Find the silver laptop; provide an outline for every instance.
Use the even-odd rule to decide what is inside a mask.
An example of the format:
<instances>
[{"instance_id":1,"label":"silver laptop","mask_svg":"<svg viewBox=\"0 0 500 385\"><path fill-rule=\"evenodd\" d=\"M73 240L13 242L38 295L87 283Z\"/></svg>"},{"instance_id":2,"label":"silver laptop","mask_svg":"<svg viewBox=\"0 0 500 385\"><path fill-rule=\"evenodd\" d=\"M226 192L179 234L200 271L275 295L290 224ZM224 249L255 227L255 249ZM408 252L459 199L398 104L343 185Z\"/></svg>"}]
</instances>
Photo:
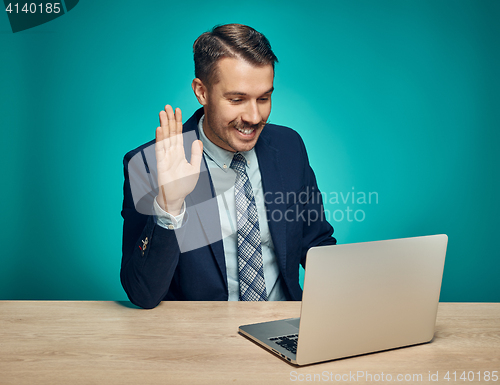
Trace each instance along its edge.
<instances>
[{"instance_id":1,"label":"silver laptop","mask_svg":"<svg viewBox=\"0 0 500 385\"><path fill-rule=\"evenodd\" d=\"M300 318L282 320L239 326L239 332L292 364L303 365L428 342L433 338L448 238L445 234L429 236L311 248L307 255L303 294Z\"/></svg>"}]
</instances>

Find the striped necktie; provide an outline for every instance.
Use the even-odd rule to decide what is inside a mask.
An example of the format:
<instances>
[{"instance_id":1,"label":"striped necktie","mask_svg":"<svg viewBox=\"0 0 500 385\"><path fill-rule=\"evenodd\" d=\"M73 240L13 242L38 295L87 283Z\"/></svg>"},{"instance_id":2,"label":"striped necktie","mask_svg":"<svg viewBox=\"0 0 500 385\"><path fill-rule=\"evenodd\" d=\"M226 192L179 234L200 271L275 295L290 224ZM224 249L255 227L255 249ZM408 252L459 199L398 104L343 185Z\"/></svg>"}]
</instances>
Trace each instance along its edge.
<instances>
[{"instance_id":1,"label":"striped necktie","mask_svg":"<svg viewBox=\"0 0 500 385\"><path fill-rule=\"evenodd\" d=\"M233 158L230 168L234 169L237 173L235 184L235 197L237 213L237 232L238 254L239 285L240 297L240 301L267 301L267 295L264 277L263 263L258 215L252 188L250 181L246 172L246 160L242 154L236 153Z\"/></svg>"}]
</instances>

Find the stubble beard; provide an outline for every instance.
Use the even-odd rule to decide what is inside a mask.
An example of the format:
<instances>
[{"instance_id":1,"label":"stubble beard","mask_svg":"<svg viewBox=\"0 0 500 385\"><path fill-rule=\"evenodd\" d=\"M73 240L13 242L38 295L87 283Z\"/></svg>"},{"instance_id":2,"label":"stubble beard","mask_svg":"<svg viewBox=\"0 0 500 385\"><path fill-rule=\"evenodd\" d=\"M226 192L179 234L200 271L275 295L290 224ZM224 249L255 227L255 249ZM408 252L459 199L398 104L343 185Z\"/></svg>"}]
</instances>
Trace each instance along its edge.
<instances>
[{"instance_id":1,"label":"stubble beard","mask_svg":"<svg viewBox=\"0 0 500 385\"><path fill-rule=\"evenodd\" d=\"M211 108L207 108L205 118L209 128L209 130L217 139L218 143L213 142L220 147L225 148L220 145L222 144L227 146L226 150L231 149L228 151L234 152L243 151L247 151L251 150L254 146L252 148L244 150L239 150L234 148L234 144L230 143L230 139L231 137L230 133L232 129L255 129L258 136L260 136L260 132L264 127L267 123L267 121L262 121L259 123L254 125L248 124L238 119L238 118L228 123L227 126L218 125L216 121L211 118L215 115L212 113ZM220 134L224 132L229 134L224 139ZM221 129L214 129L214 127L217 127Z\"/></svg>"}]
</instances>

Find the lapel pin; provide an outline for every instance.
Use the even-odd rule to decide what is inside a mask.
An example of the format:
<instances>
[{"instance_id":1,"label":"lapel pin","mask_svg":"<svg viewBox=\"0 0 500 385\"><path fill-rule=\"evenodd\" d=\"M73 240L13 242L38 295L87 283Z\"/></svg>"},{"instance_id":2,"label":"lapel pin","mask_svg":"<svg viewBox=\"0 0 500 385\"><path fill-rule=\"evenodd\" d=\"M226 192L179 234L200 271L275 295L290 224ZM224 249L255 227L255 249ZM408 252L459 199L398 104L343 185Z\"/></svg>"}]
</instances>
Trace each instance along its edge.
<instances>
[{"instance_id":1,"label":"lapel pin","mask_svg":"<svg viewBox=\"0 0 500 385\"><path fill-rule=\"evenodd\" d=\"M148 243L148 237L146 237L145 240L140 241L142 242L142 248L140 245L139 247L142 252L142 255L144 255L144 251L146 250Z\"/></svg>"}]
</instances>

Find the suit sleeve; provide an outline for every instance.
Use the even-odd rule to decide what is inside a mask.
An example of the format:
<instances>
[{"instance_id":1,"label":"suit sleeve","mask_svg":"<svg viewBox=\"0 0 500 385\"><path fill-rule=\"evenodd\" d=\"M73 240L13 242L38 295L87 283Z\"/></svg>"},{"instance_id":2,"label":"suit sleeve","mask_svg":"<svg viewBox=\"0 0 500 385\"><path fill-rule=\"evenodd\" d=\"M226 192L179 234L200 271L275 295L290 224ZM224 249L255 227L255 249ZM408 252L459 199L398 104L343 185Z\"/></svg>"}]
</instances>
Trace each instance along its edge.
<instances>
[{"instance_id":1,"label":"suit sleeve","mask_svg":"<svg viewBox=\"0 0 500 385\"><path fill-rule=\"evenodd\" d=\"M157 306L168 292L171 283L179 260L180 251L175 230L166 229L156 224L153 215L145 215L138 212L135 207L131 190L127 155L124 160L124 196L122 213L123 221L122 259L120 277L122 285L131 302L138 306L149 309Z\"/></svg>"},{"instance_id":2,"label":"suit sleeve","mask_svg":"<svg viewBox=\"0 0 500 385\"><path fill-rule=\"evenodd\" d=\"M311 247L331 245L335 245L337 242L333 235L334 230L325 217L322 195L318 187L315 175L310 165L304 143L300 138L301 149L305 159L304 180L304 184L307 188L309 195L305 209L305 215L306 219L303 224L303 246L301 263L305 268L305 261L307 252Z\"/></svg>"}]
</instances>

